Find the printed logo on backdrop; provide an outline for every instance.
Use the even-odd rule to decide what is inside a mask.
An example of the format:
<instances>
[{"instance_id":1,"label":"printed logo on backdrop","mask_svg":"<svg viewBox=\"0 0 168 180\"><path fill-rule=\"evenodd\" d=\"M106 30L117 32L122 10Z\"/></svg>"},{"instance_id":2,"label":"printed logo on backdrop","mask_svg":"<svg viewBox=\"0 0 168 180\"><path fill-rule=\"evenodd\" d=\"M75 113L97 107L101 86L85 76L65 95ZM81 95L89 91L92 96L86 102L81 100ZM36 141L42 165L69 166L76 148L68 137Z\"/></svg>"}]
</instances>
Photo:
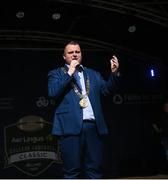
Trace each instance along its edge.
<instances>
[{"instance_id":1,"label":"printed logo on backdrop","mask_svg":"<svg viewBox=\"0 0 168 180\"><path fill-rule=\"evenodd\" d=\"M26 116L20 119L16 124L12 124L9 126L5 127L5 150L6 166L4 167L9 167L13 166L24 173L31 176L37 176L39 175L46 170L54 163L62 163L60 152L57 140L55 137L50 134L51 132L51 124L44 120L43 117L30 115L31 116Z\"/></svg>"},{"instance_id":2,"label":"printed logo on backdrop","mask_svg":"<svg viewBox=\"0 0 168 180\"><path fill-rule=\"evenodd\" d=\"M5 98L0 98L0 110L10 110L14 109L14 104L13 106L14 100L14 98L9 97L11 98L7 97Z\"/></svg>"},{"instance_id":3,"label":"printed logo on backdrop","mask_svg":"<svg viewBox=\"0 0 168 180\"><path fill-rule=\"evenodd\" d=\"M55 106L55 100L53 99L48 99L48 98L44 96L39 96L41 97L37 97L36 104L37 107L40 108L51 106Z\"/></svg>"},{"instance_id":4,"label":"printed logo on backdrop","mask_svg":"<svg viewBox=\"0 0 168 180\"><path fill-rule=\"evenodd\" d=\"M155 103L160 103L163 99L164 98L162 94L138 94L135 93L131 94L115 94L113 97L113 103L116 104L140 104Z\"/></svg>"}]
</instances>

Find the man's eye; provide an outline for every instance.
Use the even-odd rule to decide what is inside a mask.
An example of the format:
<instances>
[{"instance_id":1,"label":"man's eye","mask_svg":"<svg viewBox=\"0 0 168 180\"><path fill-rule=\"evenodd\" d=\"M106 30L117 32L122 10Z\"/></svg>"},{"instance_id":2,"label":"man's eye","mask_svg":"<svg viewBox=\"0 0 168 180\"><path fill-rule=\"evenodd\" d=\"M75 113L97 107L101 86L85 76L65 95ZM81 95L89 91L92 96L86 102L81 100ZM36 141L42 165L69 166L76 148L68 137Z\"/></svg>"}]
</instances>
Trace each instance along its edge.
<instances>
[{"instance_id":1,"label":"man's eye","mask_svg":"<svg viewBox=\"0 0 168 180\"><path fill-rule=\"evenodd\" d=\"M68 54L73 54L74 53L79 54L81 52L79 51L73 51L75 52L71 51L73 52L68 52Z\"/></svg>"}]
</instances>

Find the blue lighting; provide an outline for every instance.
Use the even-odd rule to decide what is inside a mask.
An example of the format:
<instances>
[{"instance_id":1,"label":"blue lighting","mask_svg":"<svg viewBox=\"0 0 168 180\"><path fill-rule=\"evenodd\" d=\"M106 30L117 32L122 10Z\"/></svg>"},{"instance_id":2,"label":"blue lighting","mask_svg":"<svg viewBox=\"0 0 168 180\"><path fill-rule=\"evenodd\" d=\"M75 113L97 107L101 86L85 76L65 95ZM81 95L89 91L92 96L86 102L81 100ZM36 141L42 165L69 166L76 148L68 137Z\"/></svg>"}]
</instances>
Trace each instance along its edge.
<instances>
[{"instance_id":1,"label":"blue lighting","mask_svg":"<svg viewBox=\"0 0 168 180\"><path fill-rule=\"evenodd\" d=\"M155 72L154 69L151 69L150 72L151 77L154 77L155 76Z\"/></svg>"}]
</instances>

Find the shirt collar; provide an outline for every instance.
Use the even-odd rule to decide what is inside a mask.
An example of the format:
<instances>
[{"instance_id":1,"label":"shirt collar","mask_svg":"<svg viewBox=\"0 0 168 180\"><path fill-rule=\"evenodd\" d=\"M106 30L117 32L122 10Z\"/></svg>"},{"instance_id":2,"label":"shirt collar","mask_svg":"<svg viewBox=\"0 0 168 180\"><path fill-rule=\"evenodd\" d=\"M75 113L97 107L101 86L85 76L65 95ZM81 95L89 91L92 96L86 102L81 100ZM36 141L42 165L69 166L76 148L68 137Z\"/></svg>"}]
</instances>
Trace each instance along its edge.
<instances>
[{"instance_id":1,"label":"shirt collar","mask_svg":"<svg viewBox=\"0 0 168 180\"><path fill-rule=\"evenodd\" d=\"M78 69L78 72L82 72L84 69L83 65L81 64ZM70 65L68 64L64 64L69 68Z\"/></svg>"}]
</instances>

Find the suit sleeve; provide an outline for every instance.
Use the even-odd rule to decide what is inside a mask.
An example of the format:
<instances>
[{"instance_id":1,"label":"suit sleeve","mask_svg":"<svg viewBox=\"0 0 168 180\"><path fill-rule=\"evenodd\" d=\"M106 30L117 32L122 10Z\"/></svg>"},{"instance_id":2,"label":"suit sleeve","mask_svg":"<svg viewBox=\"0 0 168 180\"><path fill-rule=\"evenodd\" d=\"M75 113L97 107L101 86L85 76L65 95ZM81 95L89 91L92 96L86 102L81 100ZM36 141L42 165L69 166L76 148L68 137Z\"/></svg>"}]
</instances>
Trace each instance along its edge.
<instances>
[{"instance_id":1,"label":"suit sleeve","mask_svg":"<svg viewBox=\"0 0 168 180\"><path fill-rule=\"evenodd\" d=\"M57 69L50 71L48 74L48 96L56 99L60 97L68 88L69 85L70 87L70 83L72 79L72 78L68 73L64 73L61 69Z\"/></svg>"},{"instance_id":2,"label":"suit sleeve","mask_svg":"<svg viewBox=\"0 0 168 180\"><path fill-rule=\"evenodd\" d=\"M110 94L115 93L119 88L119 78L116 74L110 73L110 75L107 81L103 79L103 78L98 72L97 77L98 78L97 81L99 81L100 89L101 93L105 96L106 96Z\"/></svg>"}]
</instances>

